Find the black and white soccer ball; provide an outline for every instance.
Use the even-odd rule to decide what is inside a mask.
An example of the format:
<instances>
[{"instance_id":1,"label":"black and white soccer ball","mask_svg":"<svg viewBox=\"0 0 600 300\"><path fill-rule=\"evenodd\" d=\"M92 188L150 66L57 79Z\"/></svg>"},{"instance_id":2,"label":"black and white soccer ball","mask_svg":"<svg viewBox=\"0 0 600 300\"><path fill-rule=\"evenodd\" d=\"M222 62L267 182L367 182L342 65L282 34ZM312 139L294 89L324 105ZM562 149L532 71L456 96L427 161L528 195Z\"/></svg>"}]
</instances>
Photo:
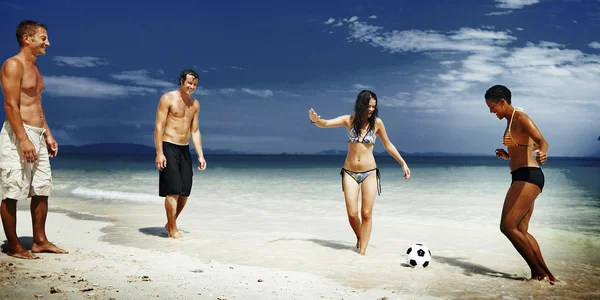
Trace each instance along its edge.
<instances>
[{"instance_id":1,"label":"black and white soccer ball","mask_svg":"<svg viewBox=\"0 0 600 300\"><path fill-rule=\"evenodd\" d=\"M420 243L417 243L408 248L406 252L407 256L406 257L406 262L412 267L427 267L430 263L432 259L431 253L429 249L424 245Z\"/></svg>"}]
</instances>

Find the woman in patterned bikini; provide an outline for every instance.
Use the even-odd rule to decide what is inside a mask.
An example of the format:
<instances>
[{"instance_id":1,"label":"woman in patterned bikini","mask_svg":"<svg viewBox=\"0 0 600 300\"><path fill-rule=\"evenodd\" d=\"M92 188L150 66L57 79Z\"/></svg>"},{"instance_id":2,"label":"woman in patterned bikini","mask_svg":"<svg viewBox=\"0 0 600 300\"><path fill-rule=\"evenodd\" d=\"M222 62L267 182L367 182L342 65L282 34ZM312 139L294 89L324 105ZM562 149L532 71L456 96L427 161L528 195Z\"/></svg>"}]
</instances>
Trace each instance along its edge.
<instances>
[{"instance_id":1,"label":"woman in patterned bikini","mask_svg":"<svg viewBox=\"0 0 600 300\"><path fill-rule=\"evenodd\" d=\"M340 173L342 177L342 184L349 222L356 236L359 254L365 255L372 228L372 212L376 194L380 192L379 178L380 174L377 168L373 152L376 137L379 136L386 150L403 168L405 180L410 178L410 170L396 148L388 138L383 121L378 117L377 98L374 92L363 90L358 94L355 105L354 114L340 116L336 118L327 120L321 118L313 109L309 109L309 117L312 123L321 128L332 128L345 126L348 131L348 152L342 169ZM360 192L362 201L360 218L358 212L358 200Z\"/></svg>"},{"instance_id":2,"label":"woman in patterned bikini","mask_svg":"<svg viewBox=\"0 0 600 300\"><path fill-rule=\"evenodd\" d=\"M484 97L490 113L496 114L497 119L507 119L507 128L503 136L502 143L509 150L496 149L496 156L509 161L512 178L512 183L506 195L501 217L500 230L511 242L516 249L525 260L531 269L531 279L546 280L553 284L557 281L546 265L537 241L528 231L529 223L534 207L534 202L543 189L545 180L544 175L538 164L545 164L548 144L540 131L535 124L520 108L511 106L511 92L506 86L496 85L487 90ZM537 152L535 158L532 154L533 151Z\"/></svg>"}]
</instances>

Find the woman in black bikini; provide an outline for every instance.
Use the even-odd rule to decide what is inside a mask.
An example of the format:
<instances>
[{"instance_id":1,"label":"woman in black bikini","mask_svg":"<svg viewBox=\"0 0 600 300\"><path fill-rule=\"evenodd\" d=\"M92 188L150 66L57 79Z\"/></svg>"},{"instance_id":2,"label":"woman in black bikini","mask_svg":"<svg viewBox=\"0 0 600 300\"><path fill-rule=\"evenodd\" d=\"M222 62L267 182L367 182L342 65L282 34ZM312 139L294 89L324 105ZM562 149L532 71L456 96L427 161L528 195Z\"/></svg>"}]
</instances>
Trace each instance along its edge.
<instances>
[{"instance_id":1,"label":"woman in black bikini","mask_svg":"<svg viewBox=\"0 0 600 300\"><path fill-rule=\"evenodd\" d=\"M378 112L376 95L372 91L363 90L358 94L355 105L354 114L341 116L328 120L322 119L312 108L309 112L309 117L312 123L321 128L332 128L345 126L348 131L348 152L342 169L340 173L342 177L342 189L344 193L349 222L357 238L356 246L359 250L359 254L365 255L372 228L372 211L376 195L379 191L379 174L373 153L376 136L379 136L387 152L398 161L403 168L405 180L410 178L410 171L407 165L393 144L388 138L383 121L377 117ZM358 201L359 191L362 195L361 215L358 214Z\"/></svg>"},{"instance_id":2,"label":"woman in black bikini","mask_svg":"<svg viewBox=\"0 0 600 300\"><path fill-rule=\"evenodd\" d=\"M545 164L548 145L542 134L535 124L522 110L511 105L511 91L504 86L496 85L488 89L485 94L485 100L490 112L500 119L507 119L507 127L502 142L507 148L508 152L503 149L496 149L496 156L509 161L512 178L512 183L506 195L502 212L500 228L527 263L531 270L531 279L548 280L552 283L557 281L548 268L545 263L537 241L528 231L529 222L534 208L534 201L541 192L544 186L544 175L538 164ZM536 152L535 160L532 154L532 150Z\"/></svg>"}]
</instances>

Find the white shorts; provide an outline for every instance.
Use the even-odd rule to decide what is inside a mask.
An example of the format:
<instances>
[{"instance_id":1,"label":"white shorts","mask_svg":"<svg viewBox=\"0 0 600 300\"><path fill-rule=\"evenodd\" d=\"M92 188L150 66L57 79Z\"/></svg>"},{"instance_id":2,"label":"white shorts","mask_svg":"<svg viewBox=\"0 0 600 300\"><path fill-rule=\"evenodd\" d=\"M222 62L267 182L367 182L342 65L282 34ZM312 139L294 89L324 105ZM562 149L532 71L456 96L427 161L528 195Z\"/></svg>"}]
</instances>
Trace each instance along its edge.
<instances>
[{"instance_id":1,"label":"white shorts","mask_svg":"<svg viewBox=\"0 0 600 300\"><path fill-rule=\"evenodd\" d=\"M52 182L51 169L48 151L44 135L45 129L28 125L24 125L25 130L30 140L35 147L38 156L38 160L32 164L20 159L20 150L18 146L18 140L8 121L5 121L0 134L0 177L2 193L2 199L25 200L29 197L36 196L50 196L52 188Z\"/></svg>"}]
</instances>

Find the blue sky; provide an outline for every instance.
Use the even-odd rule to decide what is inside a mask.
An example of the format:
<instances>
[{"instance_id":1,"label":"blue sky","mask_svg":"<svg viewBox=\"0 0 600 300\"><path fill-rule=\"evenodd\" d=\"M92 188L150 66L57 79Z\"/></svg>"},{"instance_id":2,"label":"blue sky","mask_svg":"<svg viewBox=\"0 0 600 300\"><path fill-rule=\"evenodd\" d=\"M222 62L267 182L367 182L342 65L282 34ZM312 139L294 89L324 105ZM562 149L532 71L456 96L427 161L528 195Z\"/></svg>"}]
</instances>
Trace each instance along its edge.
<instances>
[{"instance_id":1,"label":"blue sky","mask_svg":"<svg viewBox=\"0 0 600 300\"><path fill-rule=\"evenodd\" d=\"M495 84L504 84L513 91L513 105L522 107L534 120L550 144L549 156L580 156L600 152L600 53L600 1L596 0L341 1L200 1L199 5L191 1L30 1L0 0L0 56L4 60L19 51L14 32L19 20L32 19L46 24L51 45L38 61L46 83L43 102L48 122L59 145L79 145L104 142L130 142L152 146L155 115L160 94L177 87L177 76L184 68L194 68L200 75L200 86L194 95L201 102L200 123L204 148L229 149L267 153L296 152L312 153L328 149L346 150L346 129L319 129L309 123L308 110L313 107L324 119L352 112L355 97L362 88L372 89L378 96L380 113L392 142L402 151L493 154L494 149L499 148L505 124L490 114L483 98L486 89ZM378 141L375 151L385 151Z\"/></svg>"}]
</instances>

